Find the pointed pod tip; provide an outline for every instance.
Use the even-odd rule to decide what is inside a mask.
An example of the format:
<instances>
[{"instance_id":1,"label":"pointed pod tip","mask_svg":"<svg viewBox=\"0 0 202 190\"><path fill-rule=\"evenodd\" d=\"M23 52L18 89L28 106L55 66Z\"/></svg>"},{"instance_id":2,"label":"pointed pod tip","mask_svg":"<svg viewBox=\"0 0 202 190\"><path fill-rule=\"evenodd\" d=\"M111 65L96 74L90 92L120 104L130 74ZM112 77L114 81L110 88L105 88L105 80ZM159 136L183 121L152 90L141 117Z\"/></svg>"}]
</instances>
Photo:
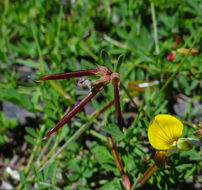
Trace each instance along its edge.
<instances>
[{"instance_id":1,"label":"pointed pod tip","mask_svg":"<svg viewBox=\"0 0 202 190\"><path fill-rule=\"evenodd\" d=\"M122 182L126 190L130 190L131 188L131 184L129 179L127 175L123 174L122 177Z\"/></svg>"},{"instance_id":2,"label":"pointed pod tip","mask_svg":"<svg viewBox=\"0 0 202 190\"><path fill-rule=\"evenodd\" d=\"M135 188L136 189L138 189L142 186L141 183L138 183Z\"/></svg>"},{"instance_id":3,"label":"pointed pod tip","mask_svg":"<svg viewBox=\"0 0 202 190\"><path fill-rule=\"evenodd\" d=\"M41 82L45 80L43 76L41 79L37 80L37 82Z\"/></svg>"},{"instance_id":4,"label":"pointed pod tip","mask_svg":"<svg viewBox=\"0 0 202 190\"><path fill-rule=\"evenodd\" d=\"M47 136L43 138L42 141L46 141L48 139Z\"/></svg>"},{"instance_id":5,"label":"pointed pod tip","mask_svg":"<svg viewBox=\"0 0 202 190\"><path fill-rule=\"evenodd\" d=\"M34 79L30 76L28 76L29 79L34 82L38 82L37 83L42 81L42 79L39 79L41 80Z\"/></svg>"}]
</instances>

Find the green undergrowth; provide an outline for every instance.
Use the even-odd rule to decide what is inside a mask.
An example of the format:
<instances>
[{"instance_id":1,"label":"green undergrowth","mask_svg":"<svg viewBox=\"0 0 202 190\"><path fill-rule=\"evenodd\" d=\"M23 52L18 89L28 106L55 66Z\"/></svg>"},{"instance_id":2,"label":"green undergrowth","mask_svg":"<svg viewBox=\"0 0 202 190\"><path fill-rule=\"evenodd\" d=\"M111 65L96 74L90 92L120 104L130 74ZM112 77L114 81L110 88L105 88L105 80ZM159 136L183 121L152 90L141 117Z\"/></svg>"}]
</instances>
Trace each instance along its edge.
<instances>
[{"instance_id":1,"label":"green undergrowth","mask_svg":"<svg viewBox=\"0 0 202 190\"><path fill-rule=\"evenodd\" d=\"M85 190L98 188L102 190L115 189L123 189L121 182L121 177L107 145L106 134L111 134L116 143L119 155L123 163L124 171L128 175L133 186L153 162L154 151L148 141L147 132L149 123L158 113L165 113L177 116L184 124L184 137L196 138L193 134L202 123L198 115L201 110L201 83L202 63L201 47L202 41L202 21L201 0L165 1L102 0L80 0L76 1L64 0L55 0L51 1L43 0L18 1L0 0L0 101L13 103L36 115L35 122L27 122L25 126L18 125L16 118L8 119L1 110L0 117L0 138L1 162L9 163L15 154L19 154L26 161L18 166L19 180L8 180L4 172L0 180L7 180L17 189L61 189L68 190L72 189ZM94 111L98 111L105 107L114 97L112 84L104 87L92 101L70 121L45 141L43 139L47 133L62 117L67 111L87 94L89 90L82 88L77 88L75 79L52 81L37 82L43 75L84 69L95 68L95 63L116 68L120 75L120 95L121 107L125 124L124 133L118 128L115 117L115 106L111 107L96 119L89 114ZM166 167L155 172L145 184L145 189L179 189L183 187L193 189L200 183L199 177L201 158L199 149L193 149L188 152L181 152L172 156L167 162ZM172 61L167 60L167 55L180 48L195 49L200 52L194 56L177 53ZM19 142L18 146L13 146L10 154L6 156L4 147L13 143L11 133ZM23 141L29 143L25 154L19 153ZM173 107L180 103L185 110L179 113ZM181 37L181 41L174 50L173 45L177 36ZM140 88L141 83L151 85L146 88Z\"/></svg>"}]
</instances>

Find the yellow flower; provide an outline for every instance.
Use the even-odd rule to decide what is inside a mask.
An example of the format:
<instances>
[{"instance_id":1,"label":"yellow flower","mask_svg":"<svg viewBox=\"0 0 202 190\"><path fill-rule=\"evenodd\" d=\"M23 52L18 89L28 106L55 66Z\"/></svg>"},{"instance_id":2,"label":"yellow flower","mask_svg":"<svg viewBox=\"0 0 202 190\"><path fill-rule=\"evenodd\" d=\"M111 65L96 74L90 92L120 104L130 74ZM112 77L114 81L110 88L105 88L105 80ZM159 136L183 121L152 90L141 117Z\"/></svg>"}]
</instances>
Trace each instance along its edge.
<instances>
[{"instance_id":1,"label":"yellow flower","mask_svg":"<svg viewBox=\"0 0 202 190\"><path fill-rule=\"evenodd\" d=\"M180 121L176 118L170 115L166 114L160 114L156 116L154 120L150 123L148 131L148 136L150 144L156 149L159 150L169 150L172 145L182 136L183 129L183 125L181 121Z\"/></svg>"},{"instance_id":2,"label":"yellow flower","mask_svg":"<svg viewBox=\"0 0 202 190\"><path fill-rule=\"evenodd\" d=\"M150 144L157 150L155 155L154 158L155 164L159 167L165 166L166 156L169 156L174 153L178 150L178 145L177 143L180 138L182 135L183 129L183 125L181 121L180 121L176 118L170 115L166 114L158 114L150 124L149 127L148 132L148 136ZM183 143L185 142L181 143L180 144L185 144Z\"/></svg>"},{"instance_id":3,"label":"yellow flower","mask_svg":"<svg viewBox=\"0 0 202 190\"><path fill-rule=\"evenodd\" d=\"M150 123L148 130L148 136L150 144L156 149L156 152L154 158L155 163L151 166L138 181L138 183L135 188L137 188L141 187L157 168L165 166L166 158L176 152L178 149L183 150L190 150L193 146L200 147L202 142L198 139L188 138L181 138L183 130L183 125L181 121L180 121L176 118L170 115L166 114L160 114L156 116L155 116L154 120Z\"/></svg>"}]
</instances>

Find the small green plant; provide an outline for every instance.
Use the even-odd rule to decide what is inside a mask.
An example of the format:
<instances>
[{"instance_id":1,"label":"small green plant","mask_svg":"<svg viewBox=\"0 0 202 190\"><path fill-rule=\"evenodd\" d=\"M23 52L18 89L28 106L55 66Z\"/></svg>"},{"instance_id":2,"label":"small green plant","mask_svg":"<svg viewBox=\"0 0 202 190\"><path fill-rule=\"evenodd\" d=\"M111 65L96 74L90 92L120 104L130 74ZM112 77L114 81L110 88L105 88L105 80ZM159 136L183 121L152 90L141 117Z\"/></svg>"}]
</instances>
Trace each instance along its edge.
<instances>
[{"instance_id":1,"label":"small green plant","mask_svg":"<svg viewBox=\"0 0 202 190\"><path fill-rule=\"evenodd\" d=\"M87 96L86 96L76 105L58 122L54 128L53 128L47 133L46 138L47 138L53 133L65 124L91 100L101 89L111 81L113 85L114 91L114 97L116 116L118 121L119 129L115 127L108 130L106 130L107 128L108 127L104 128L108 133L107 139L109 148L110 148L112 154L120 173L122 178L122 182L125 189L130 189L131 185L128 177L125 173L123 169L122 163L120 159L116 150L114 141L111 134L115 134L117 137L118 133L120 137L124 135L119 131L123 131L124 124L123 121L120 104L119 95L119 88L118 83L119 79L119 75L117 72L113 72L108 68L104 66L97 65L96 69L83 70L72 72L55 74L51 75L48 75L41 78L40 81L50 80L63 79L67 79L73 77L78 77L91 75L95 75L100 76L100 78L92 81L88 79L78 79L77 81L77 85L79 86L83 86L88 87L90 91L89 92ZM109 67L115 71L118 71L121 65L123 58L121 56L117 63L118 64L115 64L114 68L111 67L109 58L108 54L104 51L102 51L102 59L105 64Z\"/></svg>"},{"instance_id":2,"label":"small green plant","mask_svg":"<svg viewBox=\"0 0 202 190\"><path fill-rule=\"evenodd\" d=\"M159 114L167 114L175 116L183 123L183 138L196 138L194 132L201 140L201 75L202 71L201 56L201 31L201 2L197 0L168 1L162 0L139 1L111 0L96 1L82 0L73 1L61 0L16 1L6 0L0 0L0 107L1 111L0 120L0 156L1 160L0 165L0 189L6 189L1 185L8 184L14 189L79 189L124 189L121 176L107 143L107 136L111 135L121 162L124 173L128 176L132 189L144 183L143 189L173 189L185 187L189 189L195 189L201 181L200 176L201 159L199 148L183 151L166 158L165 167L160 168L155 172L145 173L148 169L155 170L153 158L157 150L150 145L148 137L148 129L152 120ZM81 86L76 86L75 77L67 80L49 80L38 83L34 80L44 76L62 72L69 73L82 70L97 69L96 64L106 67L111 71L119 74L119 89L120 105L124 122L123 133L115 119L114 92L113 83L109 83L100 88L96 95L62 127L46 138L49 131L54 127L58 120L62 118L92 90L91 83L96 86L100 76L95 74L82 77L78 84L86 83L91 89ZM35 116L34 119L26 118L26 123L21 125L18 119L11 119L6 117L4 105L5 100L25 109ZM20 178L12 178L12 170L19 172ZM141 180L148 178L146 184ZM118 70L118 62L122 63Z\"/></svg>"},{"instance_id":3,"label":"small green plant","mask_svg":"<svg viewBox=\"0 0 202 190\"><path fill-rule=\"evenodd\" d=\"M15 118L11 119L6 118L2 112L0 112L0 124L1 128L0 133L0 146L4 145L7 141L8 137L7 138L6 133L9 129L10 130L14 129L17 125L18 124Z\"/></svg>"}]
</instances>

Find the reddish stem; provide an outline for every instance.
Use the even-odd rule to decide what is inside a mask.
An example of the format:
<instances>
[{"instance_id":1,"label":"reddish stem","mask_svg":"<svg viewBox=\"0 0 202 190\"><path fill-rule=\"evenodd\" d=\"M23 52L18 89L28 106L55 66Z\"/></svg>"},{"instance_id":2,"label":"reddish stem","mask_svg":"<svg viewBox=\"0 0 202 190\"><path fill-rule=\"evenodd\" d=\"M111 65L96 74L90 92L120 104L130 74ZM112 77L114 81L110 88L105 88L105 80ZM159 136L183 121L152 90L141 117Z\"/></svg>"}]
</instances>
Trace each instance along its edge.
<instances>
[{"instance_id":1,"label":"reddish stem","mask_svg":"<svg viewBox=\"0 0 202 190\"><path fill-rule=\"evenodd\" d=\"M123 120L121 112L120 101L119 93L118 82L118 78L113 78L114 95L115 101L115 105L116 115L118 122L118 124L121 130L123 131Z\"/></svg>"},{"instance_id":2,"label":"reddish stem","mask_svg":"<svg viewBox=\"0 0 202 190\"><path fill-rule=\"evenodd\" d=\"M111 100L103 109L98 112L99 115L103 113L104 112L113 105L115 101L113 100Z\"/></svg>"},{"instance_id":3,"label":"reddish stem","mask_svg":"<svg viewBox=\"0 0 202 190\"><path fill-rule=\"evenodd\" d=\"M108 145L111 151L114 158L115 158L116 164L120 172L122 173L123 169L123 167L117 152L115 148L115 144L111 136L109 134L107 137Z\"/></svg>"},{"instance_id":4,"label":"reddish stem","mask_svg":"<svg viewBox=\"0 0 202 190\"><path fill-rule=\"evenodd\" d=\"M50 130L47 134L46 138L48 137L57 130L65 124L77 113L91 100L94 96L98 93L102 86L97 88L96 88L89 92L88 95L87 95L76 105L57 123L55 127Z\"/></svg>"},{"instance_id":5,"label":"reddish stem","mask_svg":"<svg viewBox=\"0 0 202 190\"><path fill-rule=\"evenodd\" d=\"M88 69L86 70L74 71L65 73L61 73L49 75L45 76L40 79L40 81L49 80L64 79L70 78L73 77L78 77L91 75L95 75L98 71L98 69Z\"/></svg>"},{"instance_id":6,"label":"reddish stem","mask_svg":"<svg viewBox=\"0 0 202 190\"><path fill-rule=\"evenodd\" d=\"M119 82L119 77L118 73L113 73L112 78L112 79L114 90L115 107L117 120L118 120L118 124L121 130L123 131L123 124L124 124L121 112L120 102L119 91L118 80ZM128 177L124 172L123 167L117 152L115 147L114 144L113 140L111 136L108 136L108 142L111 149L112 153L113 156L117 166L121 174L122 178L122 182L124 186L126 189L130 189L131 187L130 181Z\"/></svg>"},{"instance_id":7,"label":"reddish stem","mask_svg":"<svg viewBox=\"0 0 202 190\"><path fill-rule=\"evenodd\" d=\"M122 163L117 152L114 141L113 142L112 136L108 135L107 136L108 145L110 149L116 164L117 168L118 168L120 173L121 173L122 180L123 186L124 184L125 189L130 189L131 187L130 181L128 177L125 173L123 169Z\"/></svg>"},{"instance_id":8,"label":"reddish stem","mask_svg":"<svg viewBox=\"0 0 202 190\"><path fill-rule=\"evenodd\" d=\"M149 167L143 175L138 181L138 183L135 188L136 189L140 188L145 182L153 173L158 167L157 167L155 163L153 165Z\"/></svg>"}]
</instances>

